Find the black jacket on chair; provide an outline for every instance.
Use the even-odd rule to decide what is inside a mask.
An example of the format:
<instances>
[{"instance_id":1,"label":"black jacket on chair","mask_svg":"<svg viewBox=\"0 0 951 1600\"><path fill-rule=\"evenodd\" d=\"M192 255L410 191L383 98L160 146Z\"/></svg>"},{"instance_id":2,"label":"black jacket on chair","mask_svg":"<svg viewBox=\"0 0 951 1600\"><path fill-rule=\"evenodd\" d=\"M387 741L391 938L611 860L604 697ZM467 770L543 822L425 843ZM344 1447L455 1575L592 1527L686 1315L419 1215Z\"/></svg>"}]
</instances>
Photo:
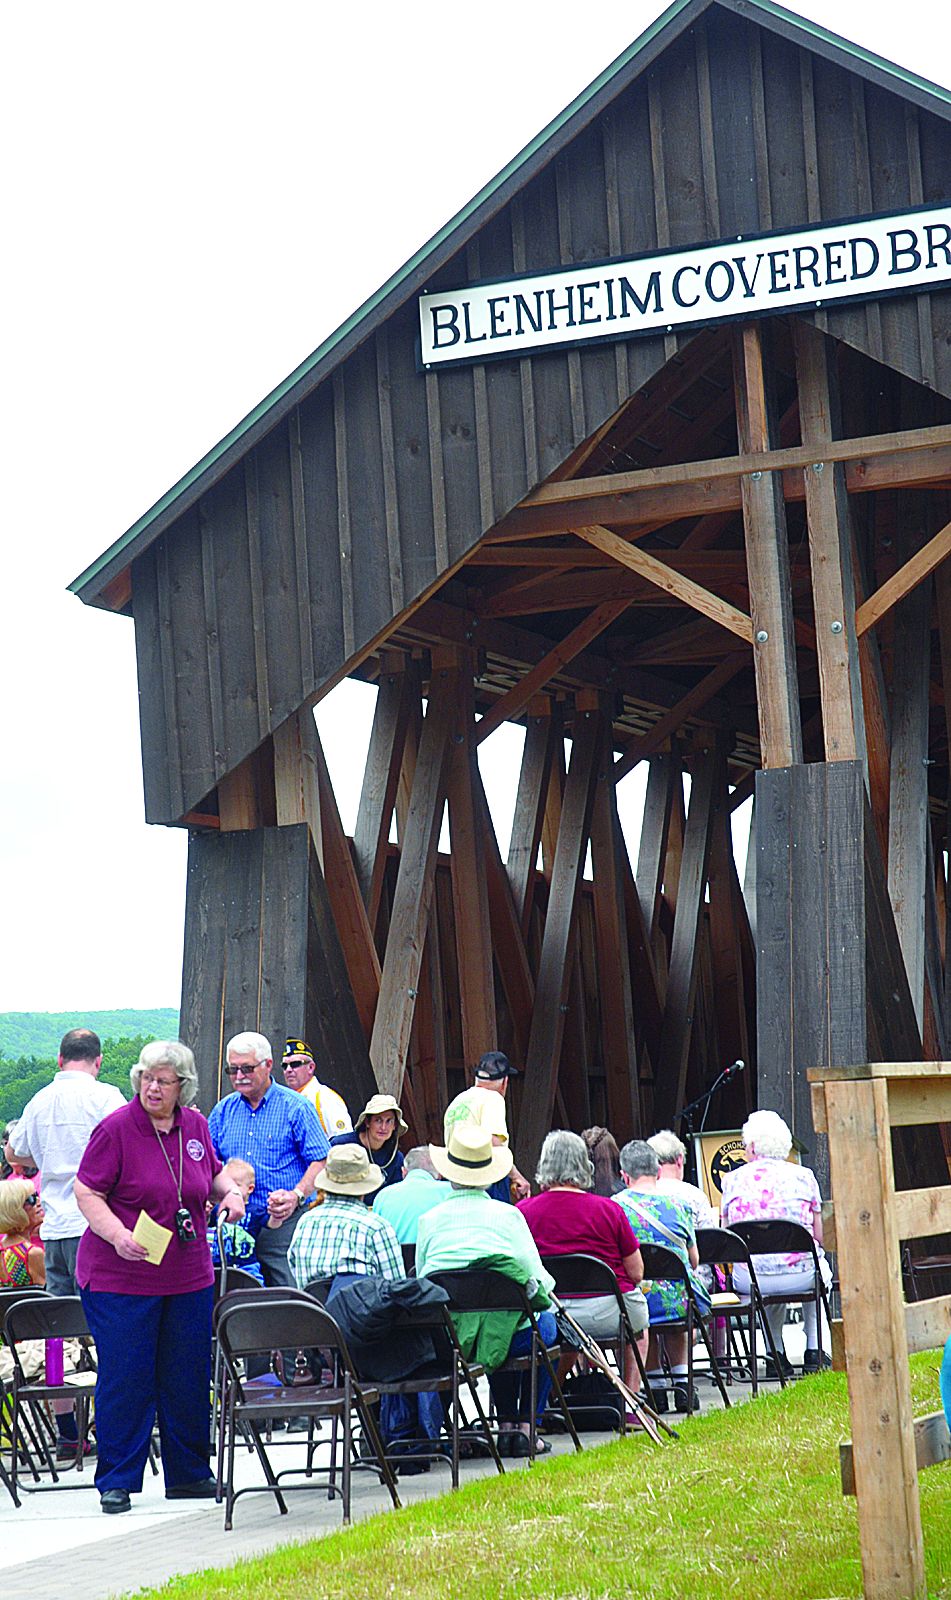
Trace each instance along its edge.
<instances>
[{"instance_id":1,"label":"black jacket on chair","mask_svg":"<svg viewBox=\"0 0 951 1600\"><path fill-rule=\"evenodd\" d=\"M345 1335L360 1377L368 1381L397 1382L414 1374L420 1367L444 1359L444 1350L437 1349L432 1330L412 1327L413 1312L434 1309L448 1300L447 1292L424 1278L391 1280L376 1276L364 1276L335 1283L328 1298L327 1307Z\"/></svg>"}]
</instances>

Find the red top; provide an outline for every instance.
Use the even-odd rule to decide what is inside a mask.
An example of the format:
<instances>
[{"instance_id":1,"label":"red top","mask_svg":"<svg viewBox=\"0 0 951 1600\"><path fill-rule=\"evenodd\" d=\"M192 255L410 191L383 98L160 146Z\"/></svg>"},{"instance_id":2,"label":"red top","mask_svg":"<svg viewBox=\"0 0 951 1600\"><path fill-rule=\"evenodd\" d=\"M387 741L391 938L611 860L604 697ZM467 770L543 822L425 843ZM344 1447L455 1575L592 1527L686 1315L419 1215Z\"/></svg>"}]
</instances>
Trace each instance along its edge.
<instances>
[{"instance_id":1,"label":"red top","mask_svg":"<svg viewBox=\"0 0 951 1600\"><path fill-rule=\"evenodd\" d=\"M77 1256L76 1277L80 1287L121 1294L161 1295L190 1292L213 1284L213 1269L206 1234L205 1205L221 1164L213 1150L207 1122L200 1113L190 1108L176 1108L173 1127L169 1133L159 1133L137 1098L105 1118L92 1132L76 1177L105 1198L111 1210L129 1230L133 1230L142 1209L155 1221L173 1232L161 1264L125 1261L111 1245L89 1229L82 1235ZM182 1203L188 1209L196 1240L182 1244L175 1233L174 1218L179 1206L178 1187L180 1163Z\"/></svg>"},{"instance_id":2,"label":"red top","mask_svg":"<svg viewBox=\"0 0 951 1600\"><path fill-rule=\"evenodd\" d=\"M635 1286L623 1268L623 1258L639 1249L639 1242L623 1209L606 1197L578 1190L557 1189L547 1191L518 1203L542 1256L575 1253L595 1255L613 1269L623 1293L632 1290Z\"/></svg>"}]
</instances>

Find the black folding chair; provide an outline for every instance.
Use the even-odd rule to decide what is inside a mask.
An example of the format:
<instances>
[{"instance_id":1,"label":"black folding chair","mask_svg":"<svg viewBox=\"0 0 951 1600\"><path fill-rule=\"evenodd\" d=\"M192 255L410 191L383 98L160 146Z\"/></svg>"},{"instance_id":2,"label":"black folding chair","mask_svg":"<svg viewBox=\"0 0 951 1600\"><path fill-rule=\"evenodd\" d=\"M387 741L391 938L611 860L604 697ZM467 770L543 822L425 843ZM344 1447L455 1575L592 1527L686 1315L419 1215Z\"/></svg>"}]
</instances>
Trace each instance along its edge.
<instances>
[{"instance_id":1,"label":"black folding chair","mask_svg":"<svg viewBox=\"0 0 951 1600\"><path fill-rule=\"evenodd\" d=\"M383 1452L371 1406L378 1398L377 1389L358 1380L343 1334L328 1312L302 1291L263 1290L261 1299L250 1295L219 1303L217 1331L227 1372L222 1453L219 1458L218 1491L225 1496L225 1531L232 1529L234 1503L241 1494L265 1490L274 1494L281 1514L286 1514L285 1490L309 1488L311 1483L281 1485L272 1467L262 1441L260 1424L272 1415L332 1418L343 1426L343 1457L340 1489L336 1483L336 1427L329 1470L328 1495L342 1494L344 1523L350 1522L352 1434L352 1416L355 1411L395 1508L401 1507L392 1470ZM332 1349L341 1381L332 1388L316 1384L263 1387L246 1378L244 1367L248 1358L277 1349L299 1345ZM235 1445L239 1431L251 1443L264 1471L265 1484L234 1490ZM313 1475L308 1463L307 1478Z\"/></svg>"},{"instance_id":2,"label":"black folding chair","mask_svg":"<svg viewBox=\"0 0 951 1600\"><path fill-rule=\"evenodd\" d=\"M815 1304L820 1366L823 1352L822 1333L822 1312L831 1328L831 1312L825 1285L822 1278L818 1248L811 1232L799 1223L785 1220L757 1220L732 1223L732 1230L747 1244L754 1262L757 1255L776 1254L801 1254L811 1258L813 1270L813 1284L810 1289L797 1293L780 1292L770 1293L766 1287L769 1275L765 1273L760 1280L761 1298L764 1307L781 1304ZM782 1372L781 1360L776 1370Z\"/></svg>"},{"instance_id":3,"label":"black folding chair","mask_svg":"<svg viewBox=\"0 0 951 1600\"><path fill-rule=\"evenodd\" d=\"M55 1297L45 1293L37 1295L26 1292L19 1299L7 1304L3 1314L3 1338L12 1355L14 1366L11 1400L11 1491L16 1502L18 1486L26 1492L43 1492L61 1486L55 1459L55 1434L45 1408L54 1400L69 1400L76 1408L78 1438L74 1470L82 1475L90 1404L96 1373L90 1357L88 1368L57 1384L27 1379L17 1347L24 1340L79 1339L92 1341L80 1299L74 1296ZM37 1448L52 1481L41 1485L36 1462L28 1457L35 1483L19 1485L18 1472L25 1437ZM85 1485L77 1482L64 1487L79 1488Z\"/></svg>"},{"instance_id":4,"label":"black folding chair","mask_svg":"<svg viewBox=\"0 0 951 1600\"><path fill-rule=\"evenodd\" d=\"M617 1332L609 1338L596 1341L602 1348L613 1352L622 1378L625 1370L624 1354L627 1347L632 1349L646 1399L650 1400L650 1386L623 1295L614 1272L607 1263L592 1255L581 1252L542 1256L543 1264L556 1280L555 1291L560 1300L581 1296L609 1296L615 1299L618 1317ZM620 1431L623 1435L627 1430L626 1407L596 1407L589 1398L585 1403L585 1411L603 1410L620 1419ZM578 1308L567 1305L566 1309L574 1315Z\"/></svg>"},{"instance_id":5,"label":"black folding chair","mask_svg":"<svg viewBox=\"0 0 951 1600\"><path fill-rule=\"evenodd\" d=\"M493 1311L519 1312L520 1320L527 1320L531 1329L531 1348L527 1354L510 1359L493 1371L490 1376L528 1371L530 1375L530 1402L529 1463L534 1461L537 1439L537 1378L539 1360L543 1363L550 1378L553 1393L577 1452L583 1448L557 1376L557 1363L562 1353L560 1345L548 1347L540 1335L537 1318L522 1284L498 1271L475 1266L470 1269L425 1273L429 1280L445 1289L449 1296L448 1309L450 1313Z\"/></svg>"},{"instance_id":6,"label":"black folding chair","mask_svg":"<svg viewBox=\"0 0 951 1600\"><path fill-rule=\"evenodd\" d=\"M416 1247L415 1243L401 1244L401 1250L405 1274L409 1277L415 1275Z\"/></svg>"},{"instance_id":7,"label":"black folding chair","mask_svg":"<svg viewBox=\"0 0 951 1600\"><path fill-rule=\"evenodd\" d=\"M645 1281L665 1280L681 1284L685 1292L686 1310L682 1317L650 1322L651 1334L685 1331L687 1340L687 1413L692 1414L695 1389L693 1356L694 1330L699 1332L707 1353L710 1375L716 1383L725 1407L729 1408L730 1402L716 1358L709 1327L714 1312L704 1314L697 1300L695 1288L688 1267L674 1251L664 1246L640 1242Z\"/></svg>"},{"instance_id":8,"label":"black folding chair","mask_svg":"<svg viewBox=\"0 0 951 1600\"><path fill-rule=\"evenodd\" d=\"M721 1369L728 1380L749 1378L753 1397L758 1393L758 1371L756 1347L756 1326L758 1320L770 1355L784 1387L785 1381L767 1318L749 1247L739 1234L728 1229L714 1228L697 1229L696 1240L701 1265L710 1267L743 1265L749 1274L750 1294L745 1298L734 1290L713 1294L713 1318L724 1318L727 1327L729 1350L726 1361L720 1361ZM736 1335L742 1339L742 1350L737 1350Z\"/></svg>"}]
</instances>

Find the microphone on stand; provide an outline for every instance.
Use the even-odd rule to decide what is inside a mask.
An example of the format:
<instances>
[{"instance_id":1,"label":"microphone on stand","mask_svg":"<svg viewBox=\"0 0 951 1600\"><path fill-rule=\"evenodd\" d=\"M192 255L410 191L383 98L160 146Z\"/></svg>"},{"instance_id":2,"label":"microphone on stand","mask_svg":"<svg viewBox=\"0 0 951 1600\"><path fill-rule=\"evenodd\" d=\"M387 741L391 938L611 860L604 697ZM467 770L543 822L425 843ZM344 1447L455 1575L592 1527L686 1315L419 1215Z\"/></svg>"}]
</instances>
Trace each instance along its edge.
<instances>
[{"instance_id":1,"label":"microphone on stand","mask_svg":"<svg viewBox=\"0 0 951 1600\"><path fill-rule=\"evenodd\" d=\"M746 1069L746 1062L742 1059L737 1059L724 1070L723 1077L723 1081L727 1082Z\"/></svg>"}]
</instances>

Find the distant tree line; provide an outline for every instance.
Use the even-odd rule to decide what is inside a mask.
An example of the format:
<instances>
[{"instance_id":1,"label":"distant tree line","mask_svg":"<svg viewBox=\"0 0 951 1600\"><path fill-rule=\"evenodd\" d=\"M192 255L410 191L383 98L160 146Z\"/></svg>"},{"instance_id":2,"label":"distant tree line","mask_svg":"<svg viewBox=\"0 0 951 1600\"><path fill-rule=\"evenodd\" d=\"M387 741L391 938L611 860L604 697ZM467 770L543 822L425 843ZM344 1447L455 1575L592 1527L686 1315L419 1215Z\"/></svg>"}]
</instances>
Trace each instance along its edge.
<instances>
[{"instance_id":1,"label":"distant tree line","mask_svg":"<svg viewBox=\"0 0 951 1600\"><path fill-rule=\"evenodd\" d=\"M57 1057L45 1058L29 1055L12 1060L0 1059L0 1123L6 1123L19 1117L30 1098L51 1080L57 1069ZM100 1075L100 1081L117 1086L128 1100L132 1094L129 1075L130 1068L137 1062L142 1048L154 1035L143 1034L128 1038L103 1040L103 1064Z\"/></svg>"}]
</instances>

